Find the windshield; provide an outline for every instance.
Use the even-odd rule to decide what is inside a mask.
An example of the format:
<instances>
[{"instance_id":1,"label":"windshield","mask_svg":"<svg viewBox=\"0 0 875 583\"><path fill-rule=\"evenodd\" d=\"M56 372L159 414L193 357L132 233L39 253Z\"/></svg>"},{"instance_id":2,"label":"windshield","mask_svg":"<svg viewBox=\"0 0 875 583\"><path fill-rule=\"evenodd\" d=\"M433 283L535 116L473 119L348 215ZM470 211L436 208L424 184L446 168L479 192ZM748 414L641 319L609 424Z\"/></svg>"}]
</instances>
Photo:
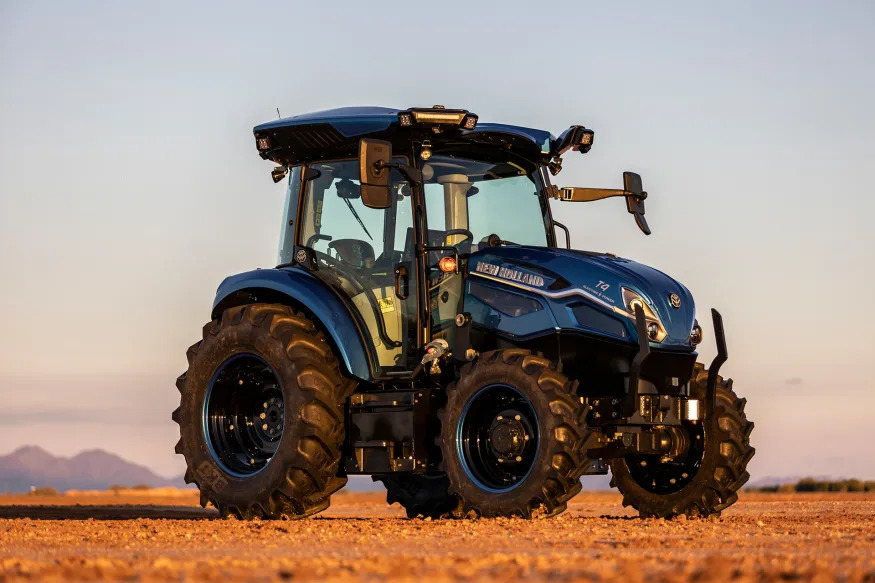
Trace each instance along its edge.
<instances>
[{"instance_id":1,"label":"windshield","mask_svg":"<svg viewBox=\"0 0 875 583\"><path fill-rule=\"evenodd\" d=\"M548 246L546 201L539 194L541 180L534 165L512 159L505 153L506 159L475 160L460 156L435 155L421 166L426 209L428 245L435 247L454 246L461 254L472 253L487 246L488 236L495 234L505 241L521 245ZM454 319L460 310L464 283L461 273L446 273L435 267L444 252L432 252L427 255L428 270L427 279L432 338L444 338L452 344L456 328Z\"/></svg>"},{"instance_id":2,"label":"windshield","mask_svg":"<svg viewBox=\"0 0 875 583\"><path fill-rule=\"evenodd\" d=\"M535 167L525 168L513 160L489 162L447 156L435 156L422 166L429 239L429 245L460 245L466 247L462 252L472 252L483 247L489 235L497 234L502 240L521 245L547 246L546 209L539 193L540 180Z\"/></svg>"}]
</instances>

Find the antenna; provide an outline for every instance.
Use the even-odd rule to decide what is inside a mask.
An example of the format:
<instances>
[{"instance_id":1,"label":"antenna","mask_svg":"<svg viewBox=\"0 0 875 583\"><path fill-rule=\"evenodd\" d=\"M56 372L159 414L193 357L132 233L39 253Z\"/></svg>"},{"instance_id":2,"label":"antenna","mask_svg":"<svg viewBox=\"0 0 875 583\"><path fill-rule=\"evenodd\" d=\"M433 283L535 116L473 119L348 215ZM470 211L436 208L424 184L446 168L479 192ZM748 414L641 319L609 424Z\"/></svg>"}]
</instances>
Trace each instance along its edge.
<instances>
[{"instance_id":1,"label":"antenna","mask_svg":"<svg viewBox=\"0 0 875 583\"><path fill-rule=\"evenodd\" d=\"M277 109L278 119L281 119L281 116L279 108L277 106L276 111Z\"/></svg>"}]
</instances>

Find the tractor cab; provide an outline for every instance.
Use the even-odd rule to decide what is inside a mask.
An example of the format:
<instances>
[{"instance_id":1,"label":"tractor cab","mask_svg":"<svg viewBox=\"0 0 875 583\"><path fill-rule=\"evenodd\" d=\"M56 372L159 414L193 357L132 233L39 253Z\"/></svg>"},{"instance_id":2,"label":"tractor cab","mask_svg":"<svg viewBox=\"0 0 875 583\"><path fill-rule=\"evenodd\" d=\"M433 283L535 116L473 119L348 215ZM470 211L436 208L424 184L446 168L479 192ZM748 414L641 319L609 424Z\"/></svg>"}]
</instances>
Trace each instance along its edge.
<instances>
[{"instance_id":1,"label":"tractor cab","mask_svg":"<svg viewBox=\"0 0 875 583\"><path fill-rule=\"evenodd\" d=\"M544 183L536 164L511 154L486 150L475 154L446 149L423 160L414 158L421 182L414 183L398 169L391 169L387 188L391 193L384 208L372 208L362 196L358 159L316 162L291 169L278 263L294 266L297 252L314 274L348 298L367 329L379 375L414 371L422 356L418 348L437 338L451 339L463 292L463 276L459 266L473 253L495 244L491 236L521 244L546 247L553 243ZM405 164L410 158L396 157L396 163Z\"/></svg>"},{"instance_id":2,"label":"tractor cab","mask_svg":"<svg viewBox=\"0 0 875 583\"><path fill-rule=\"evenodd\" d=\"M261 155L280 164L274 171L275 180L288 174L288 188L280 242L278 265L305 267L348 301L365 333L373 378L409 376L421 362L424 347L439 338L454 343L457 316L463 312L468 259L480 250L503 245L549 248L557 245L549 202L561 192L549 183L548 173L561 167L561 154L570 149L589 150L593 132L575 125L559 139L540 130L497 124L478 124L477 116L465 110L449 110L439 107L424 109L344 108L262 124L255 129L256 143ZM384 165L376 179L374 164Z\"/></svg>"}]
</instances>

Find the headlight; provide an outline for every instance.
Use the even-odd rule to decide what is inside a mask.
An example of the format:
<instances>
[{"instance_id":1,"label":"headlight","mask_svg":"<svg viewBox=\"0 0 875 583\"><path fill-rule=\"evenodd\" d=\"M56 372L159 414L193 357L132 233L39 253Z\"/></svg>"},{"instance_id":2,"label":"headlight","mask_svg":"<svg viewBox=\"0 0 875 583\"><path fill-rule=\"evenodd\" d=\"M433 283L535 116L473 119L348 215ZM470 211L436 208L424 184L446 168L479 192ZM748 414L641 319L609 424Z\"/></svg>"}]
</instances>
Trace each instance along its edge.
<instances>
[{"instance_id":1,"label":"headlight","mask_svg":"<svg viewBox=\"0 0 875 583\"><path fill-rule=\"evenodd\" d=\"M703 331L697 320L695 320L690 334L690 340L692 345L695 346L701 343L703 339Z\"/></svg>"},{"instance_id":2,"label":"headlight","mask_svg":"<svg viewBox=\"0 0 875 583\"><path fill-rule=\"evenodd\" d=\"M659 318L645 299L638 293L626 287L622 287L621 290L624 307L628 313L635 319L636 307L640 305L644 313L647 326L649 340L656 342L661 342L667 335L663 326Z\"/></svg>"}]
</instances>

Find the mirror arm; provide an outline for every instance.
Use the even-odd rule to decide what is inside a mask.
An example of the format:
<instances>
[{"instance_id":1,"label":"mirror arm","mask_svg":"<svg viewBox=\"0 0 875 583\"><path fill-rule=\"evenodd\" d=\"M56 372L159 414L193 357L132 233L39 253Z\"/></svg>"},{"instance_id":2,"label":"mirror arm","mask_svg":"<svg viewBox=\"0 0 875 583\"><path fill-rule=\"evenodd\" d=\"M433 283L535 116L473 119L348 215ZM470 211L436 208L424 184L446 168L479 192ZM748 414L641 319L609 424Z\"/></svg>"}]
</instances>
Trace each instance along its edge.
<instances>
[{"instance_id":1,"label":"mirror arm","mask_svg":"<svg viewBox=\"0 0 875 583\"><path fill-rule=\"evenodd\" d=\"M591 188L571 187L557 188L555 186L551 197L561 201L580 202L587 202L605 199L606 198L622 196L631 197L639 201L644 201L647 197L647 192L635 193L620 189L607 189Z\"/></svg>"},{"instance_id":2,"label":"mirror arm","mask_svg":"<svg viewBox=\"0 0 875 583\"><path fill-rule=\"evenodd\" d=\"M395 162L379 162L374 165L377 170L381 170L385 168L396 168L411 182L419 184L423 182L421 171L411 166Z\"/></svg>"}]
</instances>

